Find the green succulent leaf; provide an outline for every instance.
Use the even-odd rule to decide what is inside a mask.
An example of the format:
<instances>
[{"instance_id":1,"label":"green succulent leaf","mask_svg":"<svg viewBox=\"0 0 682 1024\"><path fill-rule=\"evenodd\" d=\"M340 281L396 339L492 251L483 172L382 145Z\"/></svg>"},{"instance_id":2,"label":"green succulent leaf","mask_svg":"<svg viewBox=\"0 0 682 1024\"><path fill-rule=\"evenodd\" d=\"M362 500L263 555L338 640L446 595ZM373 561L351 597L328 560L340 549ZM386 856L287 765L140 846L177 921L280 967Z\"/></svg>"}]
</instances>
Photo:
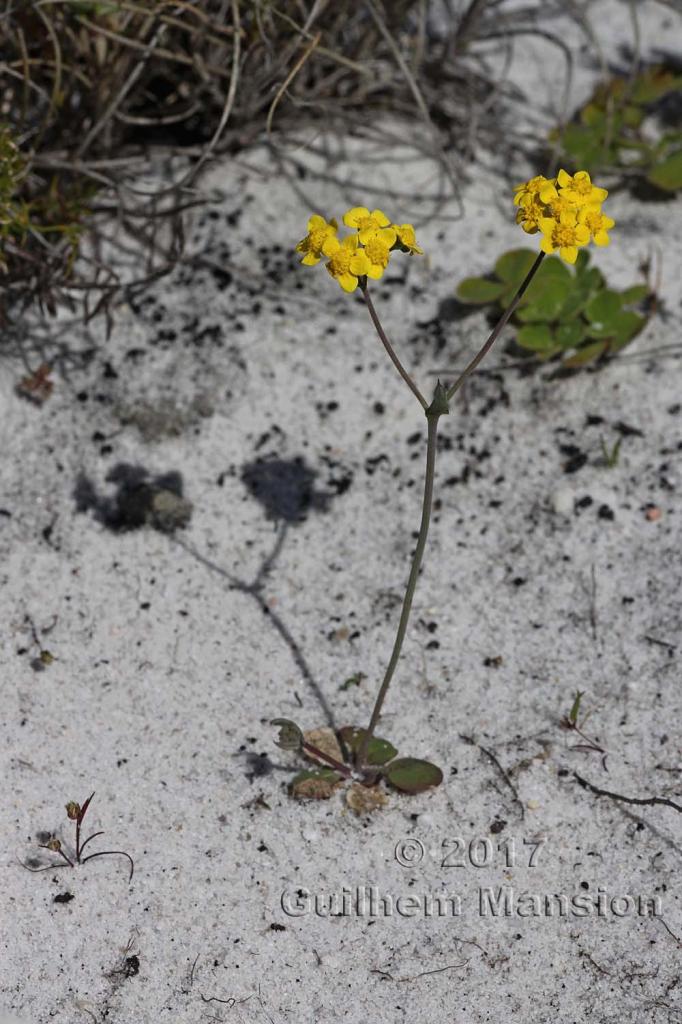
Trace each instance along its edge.
<instances>
[{"instance_id":1,"label":"green succulent leaf","mask_svg":"<svg viewBox=\"0 0 682 1024\"><path fill-rule=\"evenodd\" d=\"M604 353L608 345L608 341L600 341L581 347L578 352L562 361L562 365L567 368L573 369L577 369L598 358Z\"/></svg>"},{"instance_id":2,"label":"green succulent leaf","mask_svg":"<svg viewBox=\"0 0 682 1024\"><path fill-rule=\"evenodd\" d=\"M622 300L621 296L618 292L608 289L604 289L592 297L585 308L585 313L591 323L592 328L599 329L601 325L610 321L622 310Z\"/></svg>"},{"instance_id":3,"label":"green succulent leaf","mask_svg":"<svg viewBox=\"0 0 682 1024\"><path fill-rule=\"evenodd\" d=\"M631 92L631 100L638 104L646 104L655 102L667 94L682 88L682 76L677 76L671 71L659 66L651 69L637 77Z\"/></svg>"},{"instance_id":4,"label":"green succulent leaf","mask_svg":"<svg viewBox=\"0 0 682 1024\"><path fill-rule=\"evenodd\" d=\"M341 776L332 769L324 768L313 770L304 770L298 773L292 780L290 784L291 793L296 797L302 799L329 799L342 780Z\"/></svg>"},{"instance_id":5,"label":"green succulent leaf","mask_svg":"<svg viewBox=\"0 0 682 1024\"><path fill-rule=\"evenodd\" d=\"M527 304L519 307L517 314L520 320L532 322L556 320L571 290L572 280L572 275L567 271L565 276L552 271L540 281L539 286L533 289Z\"/></svg>"},{"instance_id":6,"label":"green succulent leaf","mask_svg":"<svg viewBox=\"0 0 682 1024\"><path fill-rule=\"evenodd\" d=\"M301 749L304 739L302 731L293 721L287 719L279 718L271 721L272 725L279 727L279 732L277 740L275 740L276 745L285 750L296 750Z\"/></svg>"},{"instance_id":7,"label":"green succulent leaf","mask_svg":"<svg viewBox=\"0 0 682 1024\"><path fill-rule=\"evenodd\" d=\"M374 736L369 741L367 753L367 764L376 766L385 764L396 756L399 751L387 740ZM353 755L357 754L366 733L365 729L350 726L346 726L339 730L339 736L342 742Z\"/></svg>"},{"instance_id":8,"label":"green succulent leaf","mask_svg":"<svg viewBox=\"0 0 682 1024\"><path fill-rule=\"evenodd\" d=\"M385 777L390 784L401 791L410 794L420 793L432 787L440 785L443 780L443 774L440 768L428 761L411 758L401 758L391 763L385 770Z\"/></svg>"},{"instance_id":9,"label":"green succulent leaf","mask_svg":"<svg viewBox=\"0 0 682 1024\"><path fill-rule=\"evenodd\" d=\"M542 352L556 348L556 342L549 324L545 323L529 323L520 327L517 333L516 340L519 345L524 348L536 352Z\"/></svg>"},{"instance_id":10,"label":"green succulent leaf","mask_svg":"<svg viewBox=\"0 0 682 1024\"><path fill-rule=\"evenodd\" d=\"M630 287L621 292L621 299L622 305L628 305L640 302L647 298L651 291L647 284L638 284Z\"/></svg>"},{"instance_id":11,"label":"green succulent leaf","mask_svg":"<svg viewBox=\"0 0 682 1024\"><path fill-rule=\"evenodd\" d=\"M656 186L667 191L673 191L682 188L682 148L671 154L651 168L647 176L647 180Z\"/></svg>"},{"instance_id":12,"label":"green succulent leaf","mask_svg":"<svg viewBox=\"0 0 682 1024\"><path fill-rule=\"evenodd\" d=\"M621 113L623 123L629 127L638 127L641 123L644 117L644 111L641 106L633 104L628 104L623 109Z\"/></svg>"},{"instance_id":13,"label":"green succulent leaf","mask_svg":"<svg viewBox=\"0 0 682 1024\"><path fill-rule=\"evenodd\" d=\"M574 271L577 278L581 277L586 271L590 261L590 255L587 248L582 248L578 250L577 258L574 267Z\"/></svg>"},{"instance_id":14,"label":"green succulent leaf","mask_svg":"<svg viewBox=\"0 0 682 1024\"><path fill-rule=\"evenodd\" d=\"M612 341L611 350L622 347L639 332L646 322L646 318L632 311L620 310L607 320L601 322L588 325L587 333L591 337L608 339Z\"/></svg>"},{"instance_id":15,"label":"green succulent leaf","mask_svg":"<svg viewBox=\"0 0 682 1024\"><path fill-rule=\"evenodd\" d=\"M512 284L516 287L523 281L537 257L537 252L527 248L520 248L507 251L498 258L494 269L497 277L508 284Z\"/></svg>"},{"instance_id":16,"label":"green succulent leaf","mask_svg":"<svg viewBox=\"0 0 682 1024\"><path fill-rule=\"evenodd\" d=\"M555 328L554 334L557 342L562 349L577 348L585 338L587 334L586 326L581 319L577 319L567 322L559 323Z\"/></svg>"},{"instance_id":17,"label":"green succulent leaf","mask_svg":"<svg viewBox=\"0 0 682 1024\"><path fill-rule=\"evenodd\" d=\"M505 289L504 283L479 277L472 277L461 280L456 290L456 298L461 302L467 304L485 304L494 302L501 296Z\"/></svg>"}]
</instances>

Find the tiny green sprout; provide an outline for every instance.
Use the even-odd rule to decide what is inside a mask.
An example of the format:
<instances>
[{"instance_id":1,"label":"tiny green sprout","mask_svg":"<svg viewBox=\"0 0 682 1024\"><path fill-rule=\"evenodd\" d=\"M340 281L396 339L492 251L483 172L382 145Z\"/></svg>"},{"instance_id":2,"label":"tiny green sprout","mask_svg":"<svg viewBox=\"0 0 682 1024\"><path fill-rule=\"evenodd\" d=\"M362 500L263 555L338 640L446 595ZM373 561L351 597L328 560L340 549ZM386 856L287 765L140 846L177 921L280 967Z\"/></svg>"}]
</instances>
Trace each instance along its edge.
<instances>
[{"instance_id":1,"label":"tiny green sprout","mask_svg":"<svg viewBox=\"0 0 682 1024\"><path fill-rule=\"evenodd\" d=\"M585 691L576 691L576 692L572 706L569 712L568 719L569 723L574 726L577 724L579 715L581 702L584 695Z\"/></svg>"},{"instance_id":2,"label":"tiny green sprout","mask_svg":"<svg viewBox=\"0 0 682 1024\"><path fill-rule=\"evenodd\" d=\"M575 694L572 705L568 713L561 722L562 728L577 734L583 742L573 745L570 749L576 751L601 754L602 762L605 768L608 751L596 740L586 735L584 731L585 724L590 716L590 712L579 722L582 703L585 692L577 690Z\"/></svg>"},{"instance_id":3,"label":"tiny green sprout","mask_svg":"<svg viewBox=\"0 0 682 1024\"><path fill-rule=\"evenodd\" d=\"M347 691L353 686L359 687L362 681L366 678L366 674L359 670L349 677L339 686L339 690L343 692Z\"/></svg>"},{"instance_id":4,"label":"tiny green sprout","mask_svg":"<svg viewBox=\"0 0 682 1024\"><path fill-rule=\"evenodd\" d=\"M69 801L65 806L67 818L75 823L75 837L74 852L70 858L65 851L62 843L57 837L53 836L44 844L40 844L40 848L60 855L66 865L73 868L76 864L81 865L95 858L105 856L121 856L127 859L130 867L129 882L133 880L134 864L132 857L127 852L120 850L106 850L90 853L86 856L82 856L84 849L92 840L104 834L102 831L95 832L83 840L81 834L81 826L94 795L94 791L82 805L75 801ZM44 867L32 868L24 864L27 869L33 871L48 870L55 865L48 865Z\"/></svg>"},{"instance_id":5,"label":"tiny green sprout","mask_svg":"<svg viewBox=\"0 0 682 1024\"><path fill-rule=\"evenodd\" d=\"M601 446L604 466L609 469L614 468L618 465L619 458L622 440L622 438L618 439L610 450L610 452L603 438L601 438Z\"/></svg>"}]
</instances>

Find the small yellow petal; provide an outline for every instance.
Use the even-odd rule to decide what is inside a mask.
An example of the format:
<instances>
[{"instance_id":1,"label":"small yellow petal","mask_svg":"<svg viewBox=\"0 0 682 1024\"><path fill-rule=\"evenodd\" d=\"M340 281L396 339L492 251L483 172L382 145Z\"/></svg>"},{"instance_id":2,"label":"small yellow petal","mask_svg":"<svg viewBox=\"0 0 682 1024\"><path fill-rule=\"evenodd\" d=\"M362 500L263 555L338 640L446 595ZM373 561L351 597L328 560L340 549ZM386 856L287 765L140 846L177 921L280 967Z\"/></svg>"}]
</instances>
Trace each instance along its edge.
<instances>
[{"instance_id":1,"label":"small yellow petal","mask_svg":"<svg viewBox=\"0 0 682 1024\"><path fill-rule=\"evenodd\" d=\"M384 272L384 268L379 265L372 264L367 271L367 276L372 279L377 280L381 278Z\"/></svg>"},{"instance_id":2,"label":"small yellow petal","mask_svg":"<svg viewBox=\"0 0 682 1024\"><path fill-rule=\"evenodd\" d=\"M331 257L341 248L341 244L336 236L330 236L324 240L322 247L322 251L325 256Z\"/></svg>"},{"instance_id":3,"label":"small yellow petal","mask_svg":"<svg viewBox=\"0 0 682 1024\"><path fill-rule=\"evenodd\" d=\"M557 178L557 182L559 186L563 188L569 186L572 180L565 170L561 169L558 173Z\"/></svg>"},{"instance_id":4,"label":"small yellow petal","mask_svg":"<svg viewBox=\"0 0 682 1024\"><path fill-rule=\"evenodd\" d=\"M606 230L602 230L597 231L594 235L594 241L596 245L601 246L605 246L609 245L610 241Z\"/></svg>"},{"instance_id":5,"label":"small yellow petal","mask_svg":"<svg viewBox=\"0 0 682 1024\"><path fill-rule=\"evenodd\" d=\"M307 253L301 261L302 265L313 266L320 262L320 257L315 255L314 253Z\"/></svg>"},{"instance_id":6,"label":"small yellow petal","mask_svg":"<svg viewBox=\"0 0 682 1024\"><path fill-rule=\"evenodd\" d=\"M350 269L353 274L357 276L368 275L371 264L364 251L359 251L351 258L350 265Z\"/></svg>"},{"instance_id":7,"label":"small yellow petal","mask_svg":"<svg viewBox=\"0 0 682 1024\"><path fill-rule=\"evenodd\" d=\"M556 221L552 218L539 218L539 224L540 230L545 234L552 234L556 226Z\"/></svg>"},{"instance_id":8,"label":"small yellow petal","mask_svg":"<svg viewBox=\"0 0 682 1024\"><path fill-rule=\"evenodd\" d=\"M358 278L349 273L340 275L336 278L343 290L350 293L356 289L358 285Z\"/></svg>"},{"instance_id":9,"label":"small yellow petal","mask_svg":"<svg viewBox=\"0 0 682 1024\"><path fill-rule=\"evenodd\" d=\"M391 223L388 217L379 209L373 210L371 215L382 228L387 227Z\"/></svg>"},{"instance_id":10,"label":"small yellow petal","mask_svg":"<svg viewBox=\"0 0 682 1024\"><path fill-rule=\"evenodd\" d=\"M547 254L552 254L555 250L555 248L551 241L551 239L545 235L540 242L540 249Z\"/></svg>"},{"instance_id":11,"label":"small yellow petal","mask_svg":"<svg viewBox=\"0 0 682 1024\"><path fill-rule=\"evenodd\" d=\"M576 262L578 250L576 246L565 246L560 248L560 257L572 265Z\"/></svg>"},{"instance_id":12,"label":"small yellow petal","mask_svg":"<svg viewBox=\"0 0 682 1024\"><path fill-rule=\"evenodd\" d=\"M347 226L357 228L360 220L368 216L369 216L369 209L362 207L355 207L357 208L352 208L343 215L343 223Z\"/></svg>"}]
</instances>

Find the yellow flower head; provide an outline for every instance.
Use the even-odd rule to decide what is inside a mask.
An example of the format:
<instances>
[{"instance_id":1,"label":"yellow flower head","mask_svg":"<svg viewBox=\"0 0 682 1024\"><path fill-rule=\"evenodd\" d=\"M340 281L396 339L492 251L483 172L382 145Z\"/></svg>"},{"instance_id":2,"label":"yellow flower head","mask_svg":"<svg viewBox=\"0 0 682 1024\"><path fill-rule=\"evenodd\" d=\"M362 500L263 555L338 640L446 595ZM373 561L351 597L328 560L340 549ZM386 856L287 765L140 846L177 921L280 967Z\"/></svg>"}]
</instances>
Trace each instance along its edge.
<instances>
[{"instance_id":1,"label":"yellow flower head","mask_svg":"<svg viewBox=\"0 0 682 1024\"><path fill-rule=\"evenodd\" d=\"M540 175L533 177L527 182L515 187L516 222L528 233L542 232L540 247L544 253L553 253L558 249L560 257L570 263L575 263L578 249L592 240L599 245L609 245L608 230L614 226L614 221L601 213L601 203L608 194L606 190L593 185L587 171L578 171L572 176L560 169L556 179L548 179Z\"/></svg>"},{"instance_id":2,"label":"yellow flower head","mask_svg":"<svg viewBox=\"0 0 682 1024\"><path fill-rule=\"evenodd\" d=\"M542 175L538 175L526 182L515 187L515 191L514 204L518 206L524 206L541 198L543 202L547 202L557 194L554 179L548 179Z\"/></svg>"},{"instance_id":3,"label":"yellow flower head","mask_svg":"<svg viewBox=\"0 0 682 1024\"><path fill-rule=\"evenodd\" d=\"M376 209L371 212L365 207L352 208L344 214L343 221L345 225L358 231L360 242L364 245L369 237L376 231L389 226L390 222L389 218L380 210Z\"/></svg>"},{"instance_id":4,"label":"yellow flower head","mask_svg":"<svg viewBox=\"0 0 682 1024\"><path fill-rule=\"evenodd\" d=\"M296 245L296 251L305 255L301 262L305 265L314 266L320 261L323 251L323 245L328 238L335 237L338 227L337 221L333 218L327 222L324 217L316 214L310 217L308 221L308 235Z\"/></svg>"},{"instance_id":5,"label":"yellow flower head","mask_svg":"<svg viewBox=\"0 0 682 1024\"><path fill-rule=\"evenodd\" d=\"M579 210L578 217L579 221L587 227L596 245L601 246L606 246L610 242L607 231L614 227L615 221L602 213L599 204L592 204Z\"/></svg>"},{"instance_id":6,"label":"yellow flower head","mask_svg":"<svg viewBox=\"0 0 682 1024\"><path fill-rule=\"evenodd\" d=\"M323 247L323 254L329 258L326 268L330 275L337 280L341 287L347 292L352 292L358 287L358 278L369 274L371 265L365 251L359 248L358 235L349 235L340 242L335 236L329 236L325 241Z\"/></svg>"},{"instance_id":7,"label":"yellow flower head","mask_svg":"<svg viewBox=\"0 0 682 1024\"><path fill-rule=\"evenodd\" d=\"M396 243L397 233L394 227L388 227L377 230L366 239L364 253L370 266L365 272L371 279L380 279L389 263L391 247Z\"/></svg>"},{"instance_id":8,"label":"yellow flower head","mask_svg":"<svg viewBox=\"0 0 682 1024\"><path fill-rule=\"evenodd\" d=\"M541 201L538 195L528 197L518 209L516 213L516 222L520 224L525 232L531 234L538 232L540 225L540 219L547 216L547 207Z\"/></svg>"},{"instance_id":9,"label":"yellow flower head","mask_svg":"<svg viewBox=\"0 0 682 1024\"><path fill-rule=\"evenodd\" d=\"M417 244L416 240L415 229L411 224L405 224L401 225L392 225L396 233L400 247L411 254L423 254L423 249Z\"/></svg>"},{"instance_id":10,"label":"yellow flower head","mask_svg":"<svg viewBox=\"0 0 682 1024\"><path fill-rule=\"evenodd\" d=\"M566 199L575 205L580 207L602 202L608 197L608 190L592 185L589 173L585 171L578 171L572 176L562 169L558 172L557 181L561 198Z\"/></svg>"},{"instance_id":11,"label":"yellow flower head","mask_svg":"<svg viewBox=\"0 0 682 1024\"><path fill-rule=\"evenodd\" d=\"M575 263L577 257L578 247L585 245L590 241L590 230L586 225L578 222L578 214L576 210L567 210L561 214L559 221L552 218L544 218L540 220L540 228L543 234L540 247L543 252L550 254L558 250L562 259L571 264Z\"/></svg>"}]
</instances>

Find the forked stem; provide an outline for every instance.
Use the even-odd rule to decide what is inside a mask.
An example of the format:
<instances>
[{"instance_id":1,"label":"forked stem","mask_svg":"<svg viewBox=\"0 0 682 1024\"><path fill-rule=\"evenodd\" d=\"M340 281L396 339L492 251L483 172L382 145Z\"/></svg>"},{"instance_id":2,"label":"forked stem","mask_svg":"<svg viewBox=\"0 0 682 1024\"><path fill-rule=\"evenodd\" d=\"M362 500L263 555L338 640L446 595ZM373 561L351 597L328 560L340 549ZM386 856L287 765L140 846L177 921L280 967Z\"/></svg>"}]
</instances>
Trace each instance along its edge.
<instances>
[{"instance_id":1,"label":"forked stem","mask_svg":"<svg viewBox=\"0 0 682 1024\"><path fill-rule=\"evenodd\" d=\"M361 769L366 761L369 744L374 734L401 652L407 629L418 577L422 562L429 529L433 497L438 421L441 415L449 413L448 403L488 353L513 314L540 266L545 254L540 252L507 308L482 347L450 388L446 389L438 382L432 404L428 405L421 392L403 366L385 334L370 296L366 280L361 283L361 290L371 318L381 342L402 378L425 410L428 426L425 480L420 529L405 593L397 632L389 662L375 702L370 721L359 748L355 765Z\"/></svg>"}]
</instances>

